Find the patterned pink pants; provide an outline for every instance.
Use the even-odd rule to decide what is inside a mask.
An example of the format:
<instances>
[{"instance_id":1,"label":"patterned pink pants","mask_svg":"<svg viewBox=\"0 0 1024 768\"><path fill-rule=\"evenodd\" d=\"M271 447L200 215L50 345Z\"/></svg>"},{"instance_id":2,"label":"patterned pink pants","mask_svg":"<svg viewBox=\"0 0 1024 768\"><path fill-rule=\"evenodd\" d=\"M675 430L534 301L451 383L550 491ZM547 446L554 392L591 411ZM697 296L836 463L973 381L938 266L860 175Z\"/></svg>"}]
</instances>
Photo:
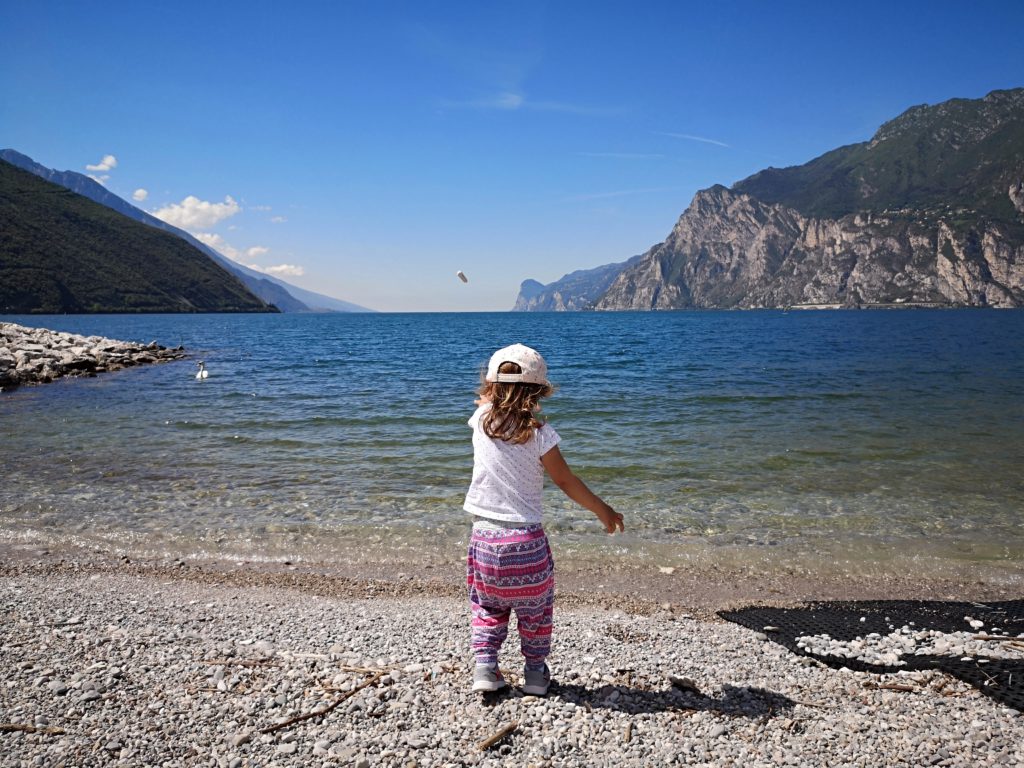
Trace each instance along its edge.
<instances>
[{"instance_id":1,"label":"patterned pink pants","mask_svg":"<svg viewBox=\"0 0 1024 768\"><path fill-rule=\"evenodd\" d=\"M508 623L513 610L516 614L522 653L528 665L541 665L549 654L551 641L554 591L554 564L547 538L540 524L521 528L495 530L474 528L468 549L467 564L467 580L472 613L471 644L478 664L494 664L508 632Z\"/></svg>"}]
</instances>

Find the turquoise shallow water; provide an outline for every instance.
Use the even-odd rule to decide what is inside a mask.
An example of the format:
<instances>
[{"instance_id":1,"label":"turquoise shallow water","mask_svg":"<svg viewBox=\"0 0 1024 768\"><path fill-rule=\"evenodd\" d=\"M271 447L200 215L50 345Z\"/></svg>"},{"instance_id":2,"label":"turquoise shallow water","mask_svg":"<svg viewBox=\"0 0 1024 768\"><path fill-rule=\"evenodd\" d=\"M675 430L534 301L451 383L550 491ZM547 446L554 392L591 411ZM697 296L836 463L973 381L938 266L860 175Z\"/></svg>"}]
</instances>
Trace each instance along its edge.
<instances>
[{"instance_id":1,"label":"turquoise shallow water","mask_svg":"<svg viewBox=\"0 0 1024 768\"><path fill-rule=\"evenodd\" d=\"M449 547L464 536L463 497L471 469L468 419L480 370L493 348L519 340L543 351L559 390L544 411L563 437L563 451L580 476L628 517L630 535L608 542L589 516L548 488L548 522L564 547L595 547L604 554L669 560L721 548L754 558L777 552L824 558L906 558L1015 564L1024 559L1024 313L964 310L877 312L688 312L672 313L103 316L4 317L22 324L186 347L212 372L205 382L194 380L194 360L0 393L0 531L13 540L98 542L131 552L217 553L249 558L335 558L386 546L410 552Z\"/></svg>"}]
</instances>

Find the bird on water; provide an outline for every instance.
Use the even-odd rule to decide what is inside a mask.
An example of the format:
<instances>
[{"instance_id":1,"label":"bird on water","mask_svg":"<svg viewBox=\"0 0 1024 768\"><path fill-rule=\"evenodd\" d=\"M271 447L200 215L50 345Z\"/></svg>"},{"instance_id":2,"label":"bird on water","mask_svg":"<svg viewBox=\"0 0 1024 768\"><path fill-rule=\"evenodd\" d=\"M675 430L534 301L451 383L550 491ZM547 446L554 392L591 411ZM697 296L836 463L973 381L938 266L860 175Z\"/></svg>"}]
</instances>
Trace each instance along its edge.
<instances>
[{"instance_id":1,"label":"bird on water","mask_svg":"<svg viewBox=\"0 0 1024 768\"><path fill-rule=\"evenodd\" d=\"M198 361L197 365L199 369L196 374L195 378L200 380L208 378L208 371L206 370L204 361Z\"/></svg>"}]
</instances>

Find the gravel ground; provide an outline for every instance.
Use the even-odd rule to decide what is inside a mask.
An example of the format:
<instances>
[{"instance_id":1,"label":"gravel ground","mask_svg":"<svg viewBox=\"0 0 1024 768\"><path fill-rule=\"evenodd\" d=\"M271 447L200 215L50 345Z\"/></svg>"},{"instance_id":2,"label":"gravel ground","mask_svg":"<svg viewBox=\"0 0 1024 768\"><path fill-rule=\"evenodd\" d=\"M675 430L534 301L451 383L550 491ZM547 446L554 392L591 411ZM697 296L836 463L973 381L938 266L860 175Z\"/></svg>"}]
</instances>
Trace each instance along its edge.
<instances>
[{"instance_id":1,"label":"gravel ground","mask_svg":"<svg viewBox=\"0 0 1024 768\"><path fill-rule=\"evenodd\" d=\"M550 660L556 682L546 700L522 695L516 688L484 697L469 690L468 605L453 597L332 597L279 587L222 585L142 575L8 573L0 577L0 723L0 766L191 765L224 766L646 766L663 765L822 766L1023 765L1024 716L939 673L901 673L885 677L823 667L736 625L698 620L670 607L643 616L583 605L556 607L555 650ZM513 683L521 666L516 645L510 637L501 663ZM481 750L480 743L513 722L519 728L491 747ZM330 706L332 711L264 733L266 728ZM913 690L885 690L886 682Z\"/></svg>"}]
</instances>

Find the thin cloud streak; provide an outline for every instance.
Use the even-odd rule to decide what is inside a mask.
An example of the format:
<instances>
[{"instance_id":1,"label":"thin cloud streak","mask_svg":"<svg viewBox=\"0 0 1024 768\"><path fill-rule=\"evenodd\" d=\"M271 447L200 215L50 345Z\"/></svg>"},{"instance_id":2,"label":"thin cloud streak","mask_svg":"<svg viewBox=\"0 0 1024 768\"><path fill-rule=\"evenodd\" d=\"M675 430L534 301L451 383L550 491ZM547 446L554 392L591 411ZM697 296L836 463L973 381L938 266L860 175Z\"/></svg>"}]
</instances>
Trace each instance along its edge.
<instances>
[{"instance_id":1,"label":"thin cloud streak","mask_svg":"<svg viewBox=\"0 0 1024 768\"><path fill-rule=\"evenodd\" d=\"M514 111L523 107L525 99L519 94L512 92L503 92L494 96L466 101L458 101L446 100L442 102L443 106L449 108L478 109L485 110Z\"/></svg>"},{"instance_id":2,"label":"thin cloud streak","mask_svg":"<svg viewBox=\"0 0 1024 768\"><path fill-rule=\"evenodd\" d=\"M651 193L660 192L671 191L678 188L657 187L659 188L645 188L613 191L607 192L576 195L563 198L559 201L563 203L578 202L583 202Z\"/></svg>"},{"instance_id":3,"label":"thin cloud streak","mask_svg":"<svg viewBox=\"0 0 1024 768\"><path fill-rule=\"evenodd\" d=\"M732 148L730 144L714 139L688 134L668 132L663 132L662 135L674 138L682 139L710 144L726 148Z\"/></svg>"},{"instance_id":4,"label":"thin cloud streak","mask_svg":"<svg viewBox=\"0 0 1024 768\"><path fill-rule=\"evenodd\" d=\"M584 157L599 158L622 159L662 159L666 155L651 153L633 153L611 152L577 152L574 154Z\"/></svg>"},{"instance_id":5,"label":"thin cloud streak","mask_svg":"<svg viewBox=\"0 0 1024 768\"><path fill-rule=\"evenodd\" d=\"M511 112L520 111L548 112L592 116L602 116L618 114L622 110L611 108L593 107L564 102L552 101L534 101L519 93L510 91L505 91L490 97L466 101L446 100L441 102L441 107L456 109L490 110Z\"/></svg>"}]
</instances>

